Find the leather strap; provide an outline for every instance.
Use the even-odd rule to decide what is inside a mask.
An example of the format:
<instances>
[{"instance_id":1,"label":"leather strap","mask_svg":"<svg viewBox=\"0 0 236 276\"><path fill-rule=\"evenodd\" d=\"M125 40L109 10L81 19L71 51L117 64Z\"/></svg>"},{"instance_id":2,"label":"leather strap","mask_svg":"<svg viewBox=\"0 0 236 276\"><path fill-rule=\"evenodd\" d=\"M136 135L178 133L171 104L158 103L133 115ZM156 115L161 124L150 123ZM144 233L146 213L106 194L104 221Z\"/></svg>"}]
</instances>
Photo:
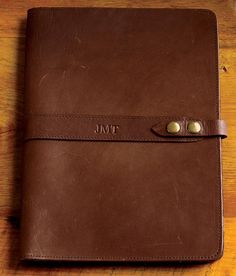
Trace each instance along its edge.
<instances>
[{"instance_id":1,"label":"leather strap","mask_svg":"<svg viewBox=\"0 0 236 276\"><path fill-rule=\"evenodd\" d=\"M71 114L28 114L25 119L25 140L36 139L70 140L117 141L172 142L189 142L198 141L204 138L219 137L224 138L227 136L226 123L222 120L204 120L182 117L153 117L131 116L95 116ZM193 120L198 122L201 126L201 129L199 133L195 134L188 132L187 127L188 123ZM178 122L180 126L180 131L175 134L168 133L167 128L168 123L172 121Z\"/></svg>"}]
</instances>

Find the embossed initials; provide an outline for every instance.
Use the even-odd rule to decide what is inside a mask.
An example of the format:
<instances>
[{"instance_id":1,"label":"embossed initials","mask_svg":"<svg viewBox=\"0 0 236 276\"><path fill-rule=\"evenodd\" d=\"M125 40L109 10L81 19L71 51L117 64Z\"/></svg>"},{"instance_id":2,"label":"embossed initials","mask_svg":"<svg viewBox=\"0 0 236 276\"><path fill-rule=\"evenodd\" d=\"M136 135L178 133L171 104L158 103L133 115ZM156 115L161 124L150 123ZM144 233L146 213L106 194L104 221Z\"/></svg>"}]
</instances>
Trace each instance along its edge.
<instances>
[{"instance_id":1,"label":"embossed initials","mask_svg":"<svg viewBox=\"0 0 236 276\"><path fill-rule=\"evenodd\" d=\"M95 133L100 134L111 134L115 135L116 134L118 129L119 129L119 125L114 125L108 124L106 125L102 124L98 124L97 123L96 128L94 131Z\"/></svg>"}]
</instances>

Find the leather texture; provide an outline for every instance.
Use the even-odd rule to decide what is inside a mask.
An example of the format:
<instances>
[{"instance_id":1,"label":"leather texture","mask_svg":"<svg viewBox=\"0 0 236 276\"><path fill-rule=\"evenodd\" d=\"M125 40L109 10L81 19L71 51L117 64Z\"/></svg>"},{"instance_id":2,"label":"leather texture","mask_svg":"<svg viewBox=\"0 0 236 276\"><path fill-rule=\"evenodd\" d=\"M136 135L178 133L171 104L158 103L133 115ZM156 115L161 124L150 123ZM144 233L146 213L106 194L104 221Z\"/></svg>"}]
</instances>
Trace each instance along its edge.
<instances>
[{"instance_id":1,"label":"leather texture","mask_svg":"<svg viewBox=\"0 0 236 276\"><path fill-rule=\"evenodd\" d=\"M52 114L28 114L25 120L26 127L25 130L25 140L36 139L78 140L96 140L101 141L105 140L118 141L132 141L175 142L187 142L196 141L203 137L217 136L223 138L227 138L227 130L225 121L221 120L208 120L208 121L175 117L155 117L133 116L93 116L73 114ZM197 121L201 125L201 130L197 133L192 133L187 130L188 122ZM168 133L167 126L172 121L177 122L180 126L180 131L177 133Z\"/></svg>"},{"instance_id":2,"label":"leather texture","mask_svg":"<svg viewBox=\"0 0 236 276\"><path fill-rule=\"evenodd\" d=\"M24 260L108 261L210 261L220 258L223 253L221 139L226 136L225 123L219 118L218 58L217 25L215 16L210 10L178 9L124 9L102 8L38 8L29 10L27 28L25 87L25 133L21 235L21 255ZM195 119L202 125L201 133L189 135L186 130L187 121ZM182 128L177 135L166 133L166 123L177 120Z\"/></svg>"}]
</instances>

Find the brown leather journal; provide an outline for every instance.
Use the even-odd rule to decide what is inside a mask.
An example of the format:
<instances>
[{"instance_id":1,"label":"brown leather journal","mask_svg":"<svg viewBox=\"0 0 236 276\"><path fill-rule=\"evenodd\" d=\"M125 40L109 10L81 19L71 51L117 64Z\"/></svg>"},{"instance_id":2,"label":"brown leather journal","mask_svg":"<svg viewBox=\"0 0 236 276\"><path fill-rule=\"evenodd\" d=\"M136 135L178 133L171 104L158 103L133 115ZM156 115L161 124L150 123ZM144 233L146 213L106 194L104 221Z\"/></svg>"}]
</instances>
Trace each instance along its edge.
<instances>
[{"instance_id":1,"label":"brown leather journal","mask_svg":"<svg viewBox=\"0 0 236 276\"><path fill-rule=\"evenodd\" d=\"M221 140L226 136L225 122L219 118L219 101L217 31L215 14L208 10L178 9L125 9L103 8L37 8L29 10L27 27L24 156L21 243L22 259L86 261L210 261L221 257L223 251L222 222Z\"/></svg>"}]
</instances>

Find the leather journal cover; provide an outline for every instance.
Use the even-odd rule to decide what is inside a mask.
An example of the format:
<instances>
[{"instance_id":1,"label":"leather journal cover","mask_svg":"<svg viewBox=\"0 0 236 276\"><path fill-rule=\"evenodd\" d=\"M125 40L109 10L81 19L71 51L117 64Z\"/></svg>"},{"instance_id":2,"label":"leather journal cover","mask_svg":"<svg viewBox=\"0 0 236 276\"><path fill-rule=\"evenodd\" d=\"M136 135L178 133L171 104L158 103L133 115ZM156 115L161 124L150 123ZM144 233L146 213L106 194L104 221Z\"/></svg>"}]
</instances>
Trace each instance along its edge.
<instances>
[{"instance_id":1,"label":"leather journal cover","mask_svg":"<svg viewBox=\"0 0 236 276\"><path fill-rule=\"evenodd\" d=\"M23 185L21 237L22 260L114 261L208 261L218 259L223 253L221 151L221 138L226 137L226 127L219 115L218 54L216 17L210 10L178 9L57 8L36 8L28 11L26 53L25 90L25 119Z\"/></svg>"}]
</instances>

